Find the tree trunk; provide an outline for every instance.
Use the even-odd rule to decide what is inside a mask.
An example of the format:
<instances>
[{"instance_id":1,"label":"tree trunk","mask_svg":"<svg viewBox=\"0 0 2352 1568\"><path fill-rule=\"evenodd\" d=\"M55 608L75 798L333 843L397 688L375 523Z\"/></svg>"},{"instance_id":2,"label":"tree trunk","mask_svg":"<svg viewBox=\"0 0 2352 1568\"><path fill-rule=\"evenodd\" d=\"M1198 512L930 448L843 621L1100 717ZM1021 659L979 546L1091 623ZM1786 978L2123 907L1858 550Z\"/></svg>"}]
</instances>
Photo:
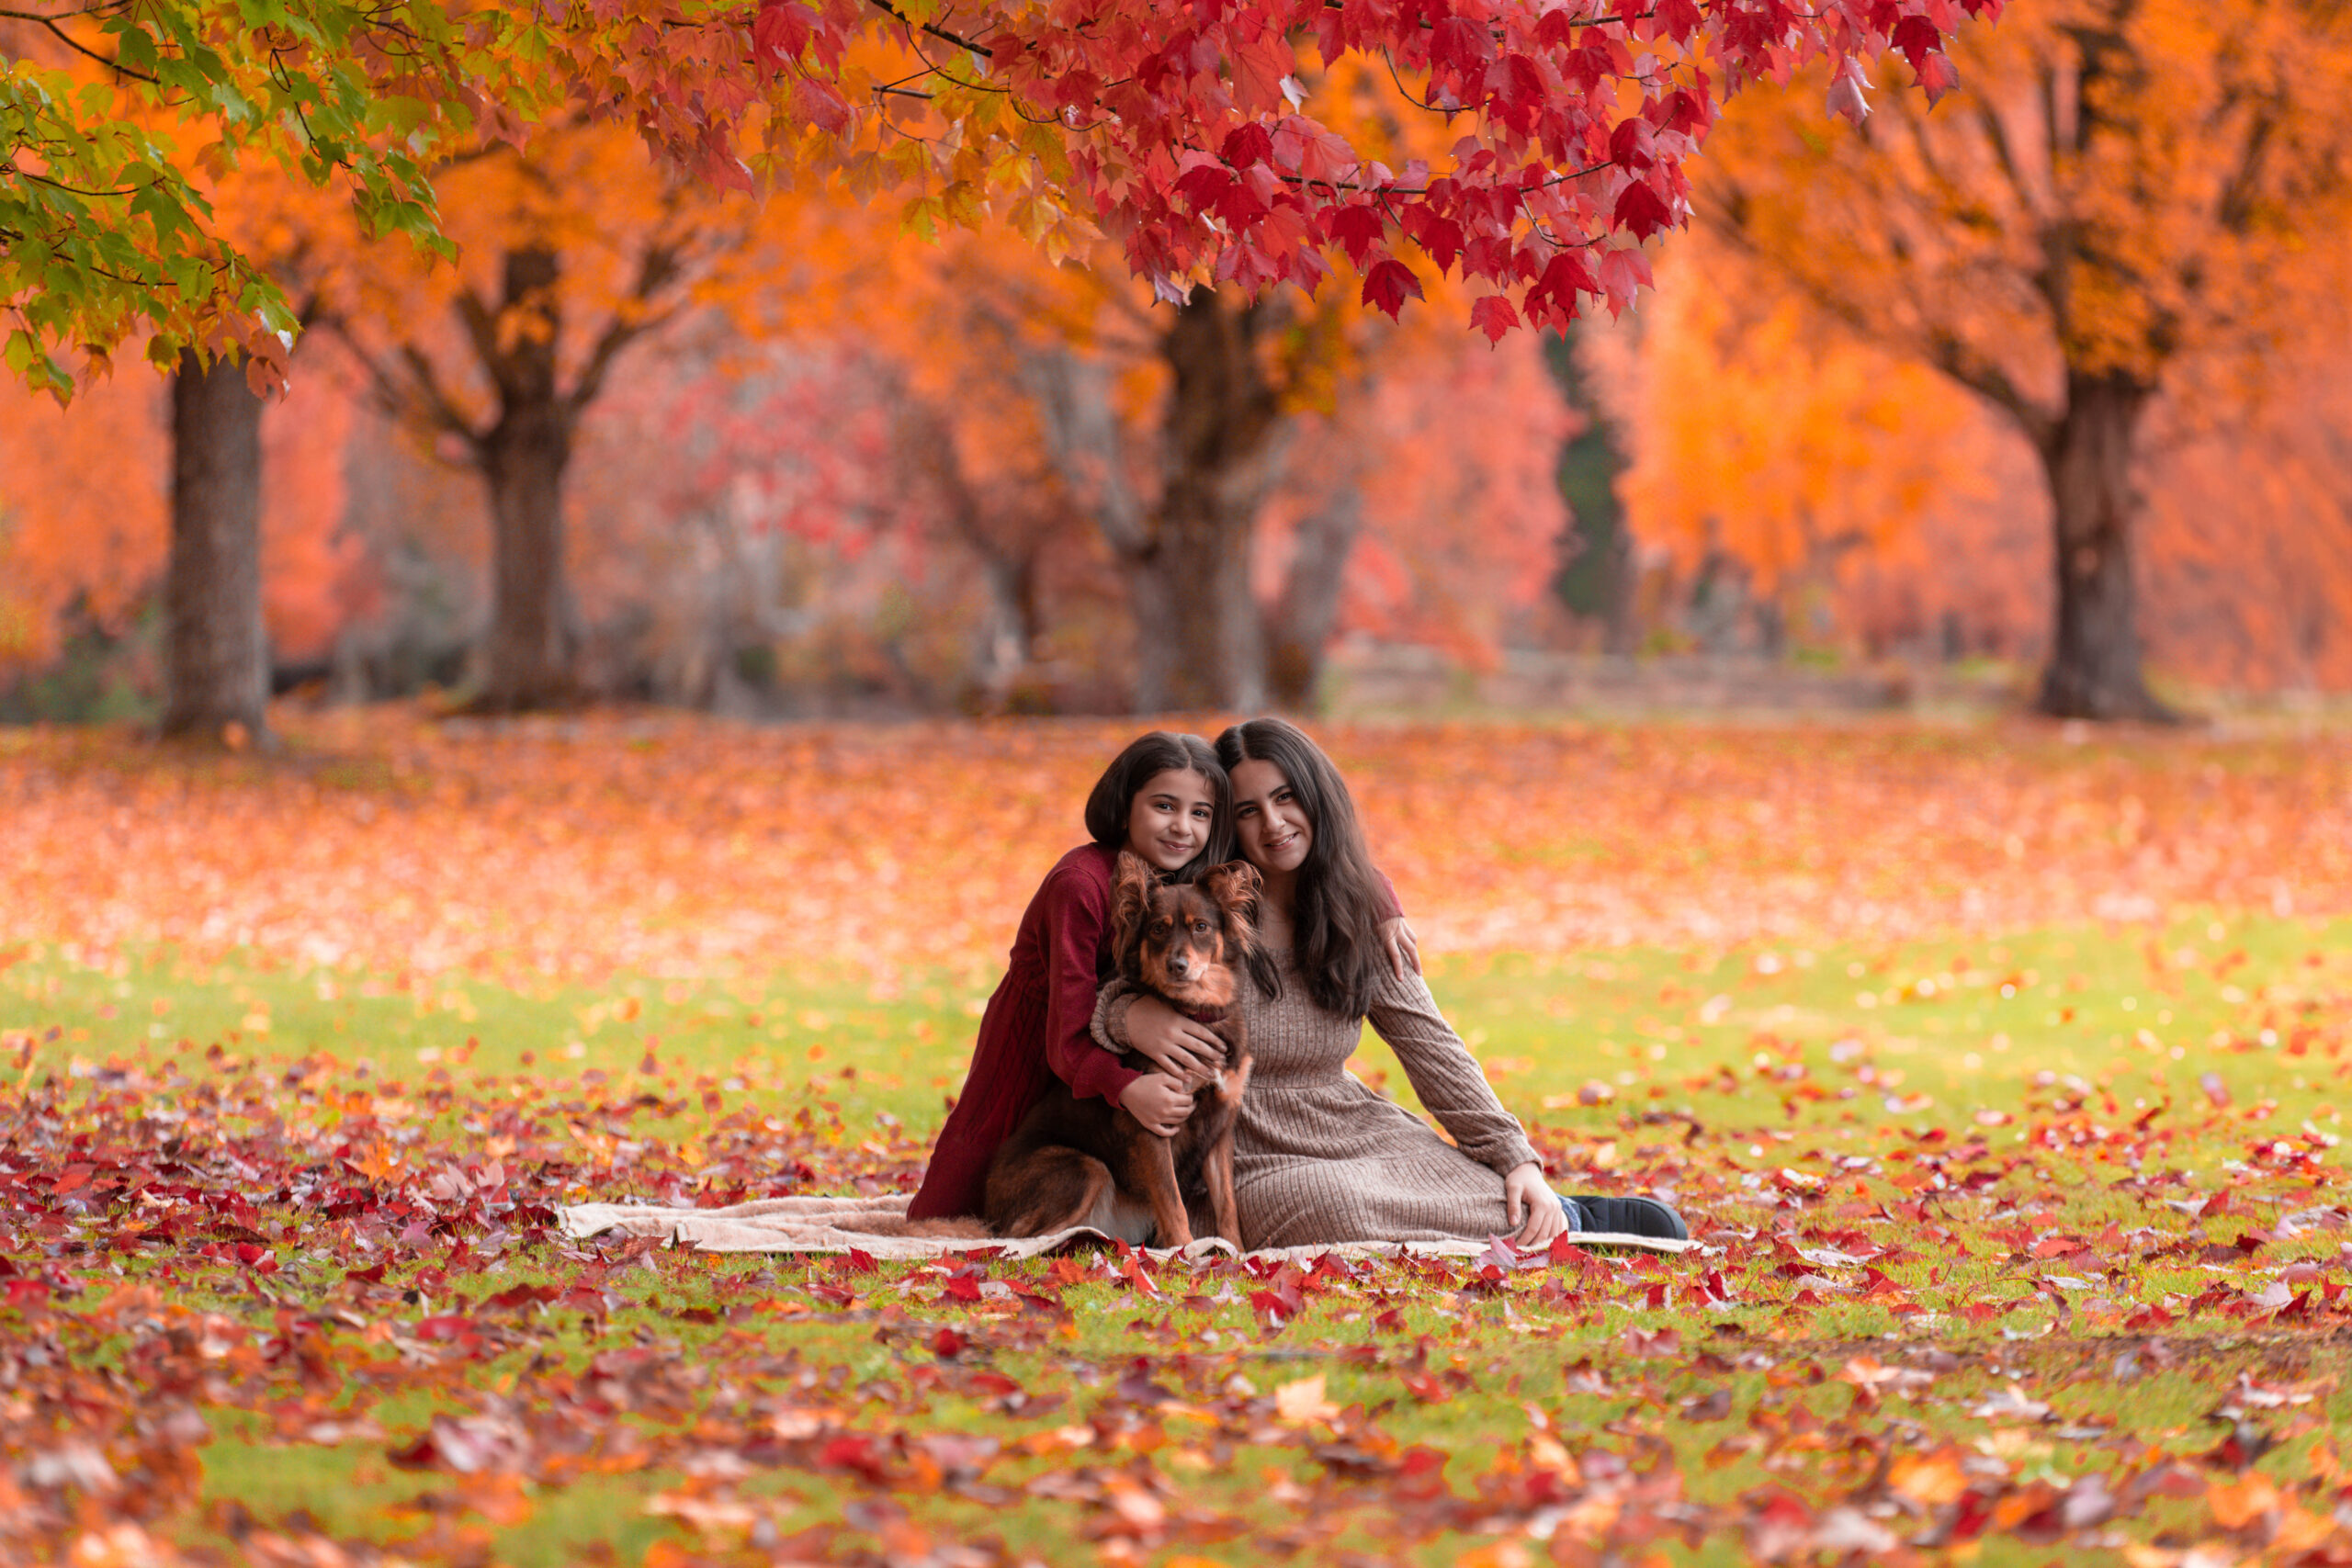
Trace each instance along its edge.
<instances>
[{"instance_id":1,"label":"tree trunk","mask_svg":"<svg viewBox=\"0 0 2352 1568\"><path fill-rule=\"evenodd\" d=\"M237 748L266 744L267 657L262 611L260 556L261 400L248 389L242 363L222 355L207 367L185 351L172 386L173 437L172 529L164 592L166 696L161 728L165 736L209 739Z\"/></svg>"},{"instance_id":2,"label":"tree trunk","mask_svg":"<svg viewBox=\"0 0 2352 1568\"><path fill-rule=\"evenodd\" d=\"M1622 439L1578 359L1579 337L1548 333L1543 341L1546 365L1568 406L1585 422L1580 429L1564 442L1555 468L1555 481L1570 513L1571 525L1561 540L1562 562L1552 585L1570 613L1601 622L1609 646L1624 641L1631 614L1628 564L1630 543L1617 486L1629 463Z\"/></svg>"},{"instance_id":3,"label":"tree trunk","mask_svg":"<svg viewBox=\"0 0 2352 1568\"><path fill-rule=\"evenodd\" d=\"M553 299L559 262L552 251L528 249L509 253L504 259L504 298L509 308L535 306L541 320L522 333L496 367L501 403L498 420L478 444L480 465L489 489L493 527L492 619L484 649L481 687L473 705L481 711L512 712L569 705L579 696L572 663L576 647L564 561L563 479L571 451L573 410L558 389L557 327Z\"/></svg>"},{"instance_id":4,"label":"tree trunk","mask_svg":"<svg viewBox=\"0 0 2352 1568\"><path fill-rule=\"evenodd\" d=\"M1335 625L1347 563L1362 523L1363 491L1351 480L1342 482L1321 507L1299 523L1293 560L1281 596L1268 618L1268 680L1273 702L1295 711L1311 711L1317 700L1325 652Z\"/></svg>"},{"instance_id":5,"label":"tree trunk","mask_svg":"<svg viewBox=\"0 0 2352 1568\"><path fill-rule=\"evenodd\" d=\"M2126 373L2069 371L2066 412L2040 446L2054 511L2055 632L2037 705L2045 715L2072 718L2173 721L2178 717L2145 687L2137 628L2130 532L2141 506L2132 469L2137 426L2154 391L2152 384Z\"/></svg>"},{"instance_id":6,"label":"tree trunk","mask_svg":"<svg viewBox=\"0 0 2352 1568\"><path fill-rule=\"evenodd\" d=\"M1167 419L1167 477L1156 531L1157 562L1167 587L1174 637L1168 694L1177 707L1253 710L1266 694L1262 629L1250 580L1254 524L1275 468L1280 418L1277 399L1258 355L1256 340L1265 308L1255 304L1237 307L1205 288L1181 307L1160 346L1173 377Z\"/></svg>"},{"instance_id":7,"label":"tree trunk","mask_svg":"<svg viewBox=\"0 0 2352 1568\"><path fill-rule=\"evenodd\" d=\"M1065 349L1032 357L1024 367L1051 457L1071 495L1092 514L1126 581L1136 636L1136 669L1130 699L1136 712L1151 714L1169 707L1175 659L1173 598L1163 568L1165 556L1143 502L1128 479L1119 425L1110 401L1108 379L1102 367Z\"/></svg>"}]
</instances>

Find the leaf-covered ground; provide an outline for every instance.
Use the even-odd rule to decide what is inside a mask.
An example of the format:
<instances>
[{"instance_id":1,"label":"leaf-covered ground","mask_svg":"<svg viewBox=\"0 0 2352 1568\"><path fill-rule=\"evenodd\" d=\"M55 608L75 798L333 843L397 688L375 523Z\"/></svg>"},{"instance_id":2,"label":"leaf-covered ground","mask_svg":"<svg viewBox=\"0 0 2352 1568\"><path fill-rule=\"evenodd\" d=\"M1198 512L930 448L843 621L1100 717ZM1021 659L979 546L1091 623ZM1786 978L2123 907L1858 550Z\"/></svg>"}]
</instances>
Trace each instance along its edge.
<instances>
[{"instance_id":1,"label":"leaf-covered ground","mask_svg":"<svg viewBox=\"0 0 2352 1568\"><path fill-rule=\"evenodd\" d=\"M2352 1559L2344 1444L2352 1252L2336 1103L2347 1090L2344 747L2178 738L2074 746L2043 732L1369 729L1336 737L1405 898L1429 932L1439 994L1570 1190L1668 1190L1705 1246L1692 1256L1159 1269L1119 1252L944 1269L565 1243L546 1228L553 1206L585 1196L710 1204L772 1193L910 1185L956 1082L989 962L1115 731L1087 727L753 734L664 722L438 735L382 716L298 736L287 760L190 764L117 737L13 735L0 751L0 1558L102 1563L610 1562L1427 1562L2098 1559L2150 1568ZM1396 1064L1368 1041L1359 1071L1410 1104Z\"/></svg>"}]
</instances>

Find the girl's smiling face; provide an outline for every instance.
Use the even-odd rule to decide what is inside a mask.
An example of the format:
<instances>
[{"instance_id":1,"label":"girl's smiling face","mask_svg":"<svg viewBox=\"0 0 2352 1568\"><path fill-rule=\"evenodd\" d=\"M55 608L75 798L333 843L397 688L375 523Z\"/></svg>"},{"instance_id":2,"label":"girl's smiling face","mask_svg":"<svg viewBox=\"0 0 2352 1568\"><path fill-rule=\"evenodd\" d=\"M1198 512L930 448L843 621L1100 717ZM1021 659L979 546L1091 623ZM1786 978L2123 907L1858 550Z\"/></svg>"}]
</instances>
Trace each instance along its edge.
<instances>
[{"instance_id":1,"label":"girl's smiling face","mask_svg":"<svg viewBox=\"0 0 2352 1568\"><path fill-rule=\"evenodd\" d=\"M1231 780L1235 802L1235 827L1240 852L1265 875L1279 877L1296 872L1305 862L1315 837L1306 810L1289 781L1272 762L1250 759L1232 768Z\"/></svg>"},{"instance_id":2,"label":"girl's smiling face","mask_svg":"<svg viewBox=\"0 0 2352 1568\"><path fill-rule=\"evenodd\" d=\"M1196 771L1170 769L1148 779L1134 796L1129 814L1126 848L1160 871L1177 872L1203 851L1210 836L1215 808L1214 794L1210 782Z\"/></svg>"}]
</instances>

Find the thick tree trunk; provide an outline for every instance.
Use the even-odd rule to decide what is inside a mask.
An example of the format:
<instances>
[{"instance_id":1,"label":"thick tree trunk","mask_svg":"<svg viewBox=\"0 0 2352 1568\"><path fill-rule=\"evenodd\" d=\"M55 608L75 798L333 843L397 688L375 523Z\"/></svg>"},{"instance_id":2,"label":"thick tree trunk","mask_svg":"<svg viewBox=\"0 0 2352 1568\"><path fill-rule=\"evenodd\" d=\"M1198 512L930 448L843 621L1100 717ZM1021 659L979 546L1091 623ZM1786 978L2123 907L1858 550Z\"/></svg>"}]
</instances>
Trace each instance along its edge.
<instances>
[{"instance_id":1,"label":"thick tree trunk","mask_svg":"<svg viewBox=\"0 0 2352 1568\"><path fill-rule=\"evenodd\" d=\"M174 451L170 549L164 592L166 696L161 728L165 736L209 739L234 747L266 744L266 706L269 672L262 611L260 553L261 400L248 389L242 364L223 355L207 367L185 352L172 387Z\"/></svg>"},{"instance_id":2,"label":"thick tree trunk","mask_svg":"<svg viewBox=\"0 0 2352 1568\"><path fill-rule=\"evenodd\" d=\"M1134 682L1129 699L1137 713L1159 712L1170 705L1170 682L1175 660L1173 600L1163 569L1164 557L1146 506L1128 479L1119 424L1111 404L1107 377L1102 366L1063 350L1032 358L1024 367L1052 458L1071 495L1091 511L1126 581L1136 637Z\"/></svg>"},{"instance_id":3,"label":"thick tree trunk","mask_svg":"<svg viewBox=\"0 0 2352 1568\"><path fill-rule=\"evenodd\" d=\"M1299 523L1293 558L1282 594L1268 617L1268 680L1272 701L1287 709L1309 712L1317 701L1325 652L1335 626L1348 561L1362 524L1363 491L1352 480L1341 483L1322 506Z\"/></svg>"},{"instance_id":4,"label":"thick tree trunk","mask_svg":"<svg viewBox=\"0 0 2352 1568\"><path fill-rule=\"evenodd\" d=\"M1157 563L1167 585L1174 636L1168 696L1177 707L1254 709L1265 700L1265 659L1260 613L1250 581L1255 520L1276 468L1280 418L1277 398L1259 359L1256 342L1264 307L1235 305L1210 290L1199 290L1179 310L1160 346L1173 376L1167 421L1167 478L1156 532Z\"/></svg>"},{"instance_id":5,"label":"thick tree trunk","mask_svg":"<svg viewBox=\"0 0 2352 1568\"><path fill-rule=\"evenodd\" d=\"M1181 655L1177 599L1158 551L1125 563L1130 609L1136 634L1136 667L1131 698L1135 711L1140 714L1160 713L1181 705L1177 672Z\"/></svg>"},{"instance_id":6,"label":"thick tree trunk","mask_svg":"<svg viewBox=\"0 0 2352 1568\"><path fill-rule=\"evenodd\" d=\"M2142 506L2132 470L2137 428L2154 390L2149 383L2126 374L2069 372L2066 412L2041 445L2054 511L2055 630L2037 704L2042 713L2060 717L2171 721L2178 716L2148 692L2136 626L2135 589L2132 562L2132 527Z\"/></svg>"},{"instance_id":7,"label":"thick tree trunk","mask_svg":"<svg viewBox=\"0 0 2352 1568\"><path fill-rule=\"evenodd\" d=\"M481 685L473 705L484 711L509 712L564 705L578 698L573 662L576 649L564 560L563 480L571 452L573 410L559 390L553 293L558 278L558 259L551 252L533 249L507 254L503 293L508 304L537 303L543 317L537 330L524 332L497 368L502 408L497 422L479 442L479 460L490 494L493 526L492 619L483 650Z\"/></svg>"}]
</instances>

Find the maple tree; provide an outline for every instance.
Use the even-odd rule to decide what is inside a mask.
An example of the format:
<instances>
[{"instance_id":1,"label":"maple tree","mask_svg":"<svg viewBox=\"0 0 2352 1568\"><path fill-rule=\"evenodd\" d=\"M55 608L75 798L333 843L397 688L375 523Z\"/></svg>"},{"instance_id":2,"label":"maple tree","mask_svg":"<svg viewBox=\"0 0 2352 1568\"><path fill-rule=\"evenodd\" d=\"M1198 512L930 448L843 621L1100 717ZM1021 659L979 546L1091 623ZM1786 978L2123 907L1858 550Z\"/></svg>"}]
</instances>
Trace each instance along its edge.
<instances>
[{"instance_id":1,"label":"maple tree","mask_svg":"<svg viewBox=\"0 0 2352 1568\"><path fill-rule=\"evenodd\" d=\"M665 0L615 8L632 24L662 27L663 59L612 53L599 34L555 43L591 102L631 105L651 135L716 179L741 178L729 127L762 92L772 108L760 145L779 167L834 160L874 186L920 180L911 213L922 221L967 221L989 211L1058 252L1099 229L1171 304L1195 286L1233 287L1245 300L1283 281L1315 290L1344 259L1364 302L1394 314L1425 288L1409 256L1477 283L1470 316L1495 335L1524 321L1560 326L1594 299L1623 309L1648 276L1639 243L1688 216L1687 162L1715 121L1720 93L1828 57L1843 75L1895 46L1934 95L1954 79L1942 43L1966 15L1999 13L1982 0L1838 0L1821 7L1683 0L1647 10L1486 5L1462 9L1277 0L1200 13L1103 4L1061 12L1007 5L905 8L763 0L751 17L749 61L739 46L740 10L711 17ZM1415 118L1445 141L1439 156L1385 164L1395 119Z\"/></svg>"},{"instance_id":2,"label":"maple tree","mask_svg":"<svg viewBox=\"0 0 2352 1568\"><path fill-rule=\"evenodd\" d=\"M1714 144L1720 163L1703 206L1712 221L1829 315L1941 372L1986 400L2027 438L2043 470L2052 509L2052 626L2038 705L2051 714L2098 718L2165 716L2144 682L2133 560L2145 504L2139 484L2144 420L2160 394L2192 390L2182 378L2293 333L2330 289L2312 270L2335 265L2312 241L2340 229L2352 191L2339 173L2352 129L2337 89L2352 54L2352 29L2330 8L2255 0L2229 9L2075 0L1967 41L1971 93L1934 117L1899 96L1869 120L1863 138L1824 139L1804 122L1815 112L1809 94L1763 98L1754 119ZM1831 85L1832 107L1860 117L1859 79L1841 73Z\"/></svg>"},{"instance_id":3,"label":"maple tree","mask_svg":"<svg viewBox=\"0 0 2352 1568\"><path fill-rule=\"evenodd\" d=\"M1129 266L1173 296L1191 284L1318 286L1342 254L1362 277L1362 299L1393 314L1422 289L1405 252L1483 282L1472 317L1496 334L1524 320L1559 326L1594 298L1623 307L1647 276L1638 243L1687 215L1686 163L1715 119L1719 92L1826 55L1844 73L1895 45L1935 93L1951 84L1942 41L1959 18L1949 0L1840 0L1806 11L1769 0L1681 0L1638 13L1503 5L1459 14L1370 5L1250 4L1199 16L1141 8L1063 15L1009 6L945 12L781 0L724 6L651 0L518 16L351 8L306 0L256 15L198 5L28 13L67 48L108 65L115 102L57 75L10 94L11 141L51 172L11 159L10 213L37 242L16 250L6 292L24 321L10 349L13 368L62 389L71 380L50 351L70 343L104 353L143 321L166 356L259 305L276 332L293 321L268 279L209 225L202 198L137 115L158 114L236 157L249 145L317 178L347 168L371 220L437 238L424 144L467 136L476 118L511 136L526 116L571 100L625 118L720 186L831 162L876 185L920 181L924 212L959 221L994 205L1024 233L1057 244L1099 229L1123 246ZM1471 127L1444 159L1390 168L1333 128L1327 76L1351 61L1387 67L1398 107ZM87 246L99 234L137 265L118 273ZM208 118L207 104L254 101L263 112Z\"/></svg>"},{"instance_id":4,"label":"maple tree","mask_svg":"<svg viewBox=\"0 0 2352 1568\"><path fill-rule=\"evenodd\" d=\"M1729 561L1752 585L1758 614L1779 613L1795 644L1875 658L1897 651L2038 660L2050 626L2048 491L2039 461L2005 414L1913 357L1853 333L1784 287L1766 267L1701 231L1660 264L1657 293L1635 324L1588 333L1581 355L1624 434L1630 463L1622 483L1633 526L1679 585ZM2341 683L2351 648L2335 634L2352 579L2340 547L2345 468L2331 433L2344 419L2341 345L2320 333L2196 383L2193 395L2163 400L2149 412L2138 483L2145 497L2135 559L2149 659L2171 679L2222 694L2307 689Z\"/></svg>"},{"instance_id":5,"label":"maple tree","mask_svg":"<svg viewBox=\"0 0 2352 1568\"><path fill-rule=\"evenodd\" d=\"M755 216L746 201L665 173L625 127L577 122L539 131L526 152L494 145L438 176L447 205L447 227L465 249L455 268L399 256L341 268L322 280L323 311L359 361L380 402L429 441L447 440L483 482L492 520L492 601L476 701L486 709L524 709L574 698L577 624L567 579L564 487L581 417L605 388L623 352L715 289L729 266L740 281L757 253L745 245Z\"/></svg>"},{"instance_id":6,"label":"maple tree","mask_svg":"<svg viewBox=\"0 0 2352 1568\"><path fill-rule=\"evenodd\" d=\"M159 731L166 737L267 747L273 743L266 716L270 681L263 573L263 398L286 387L287 341L261 348L182 346L168 372L170 542L161 586L164 689ZM322 209L338 205L305 181L273 164L262 164L202 181L214 229L277 288L293 290L298 314L311 304L320 263L313 236Z\"/></svg>"},{"instance_id":7,"label":"maple tree","mask_svg":"<svg viewBox=\"0 0 2352 1568\"><path fill-rule=\"evenodd\" d=\"M170 566L174 531L172 380L128 367L60 407L45 394L17 386L0 388L0 670L12 674L40 670L54 661L69 631L86 628L114 638L132 637L139 611L159 602ZM326 375L306 375L287 403L266 409L231 370L235 412L258 419L260 465L270 475L258 498L258 597L225 621L258 642L266 636L268 658L239 673L240 705L198 731L214 739L231 718L245 724L245 739L259 744L267 732L260 700L270 664L318 658L340 629L352 560L336 534L345 501L342 465L351 427L349 400ZM168 697L173 676L157 658L151 684Z\"/></svg>"},{"instance_id":8,"label":"maple tree","mask_svg":"<svg viewBox=\"0 0 2352 1568\"><path fill-rule=\"evenodd\" d=\"M1429 637L1479 658L1494 646L1500 607L1533 597L1562 523L1556 496L1534 477L1561 425L1558 401L1530 368L1533 345L1474 346L1436 316L1394 325L1353 298L1238 299L1227 289L1193 291L1181 306L1154 300L1102 266L1049 265L1013 236L986 231L945 243L934 264L918 257L902 284L920 350L884 338L910 365L910 391L967 436L954 454L960 468L989 467L1008 448L1044 455L1049 472L1029 471L1028 488L1060 494L1091 519L1122 579L1135 630L1133 705L1138 708L1313 703L1325 646L1342 628Z\"/></svg>"},{"instance_id":9,"label":"maple tree","mask_svg":"<svg viewBox=\"0 0 2352 1568\"><path fill-rule=\"evenodd\" d=\"M561 100L545 77L517 67L511 20L497 10L463 12L431 4L351 5L338 0L270 0L264 3L28 0L0 21L0 306L12 322L0 353L11 375L63 399L132 341L159 367L176 367L184 352L248 360L256 389L280 377L298 314L271 272L218 220L208 182L242 165L335 188L372 231L437 244L427 166L441 141Z\"/></svg>"}]
</instances>

